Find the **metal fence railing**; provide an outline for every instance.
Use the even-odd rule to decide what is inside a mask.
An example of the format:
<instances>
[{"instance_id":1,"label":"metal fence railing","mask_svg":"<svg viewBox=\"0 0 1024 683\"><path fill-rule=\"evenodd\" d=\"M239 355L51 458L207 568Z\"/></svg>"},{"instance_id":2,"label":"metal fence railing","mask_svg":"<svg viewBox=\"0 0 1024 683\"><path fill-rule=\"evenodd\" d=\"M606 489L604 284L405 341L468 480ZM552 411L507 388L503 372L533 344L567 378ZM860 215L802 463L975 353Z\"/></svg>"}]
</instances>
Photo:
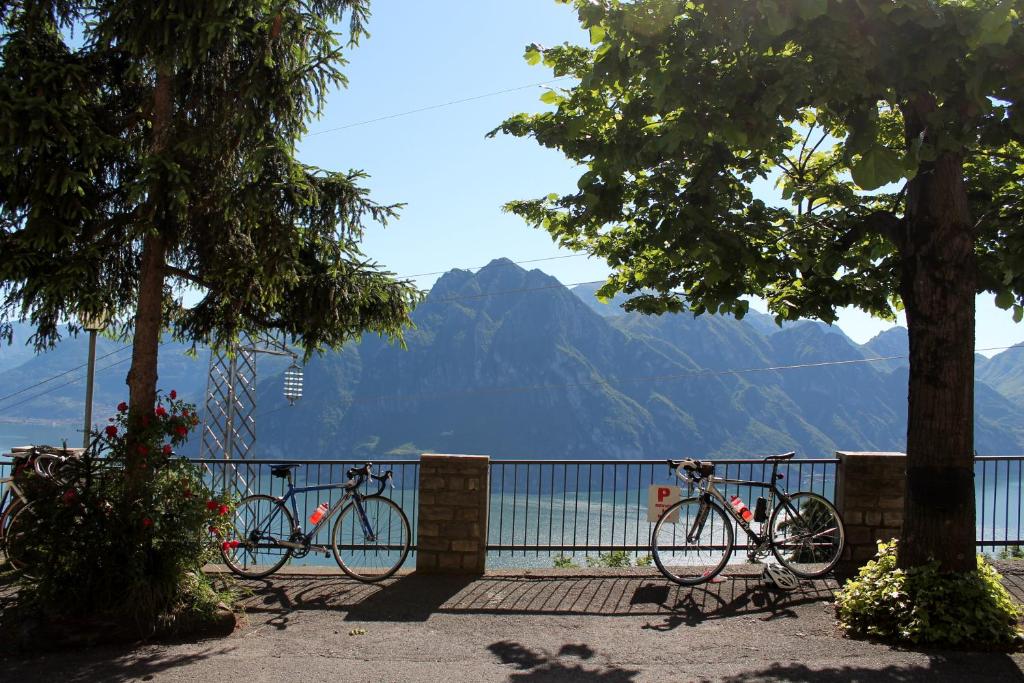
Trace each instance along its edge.
<instances>
[{"instance_id":1,"label":"metal fence railing","mask_svg":"<svg viewBox=\"0 0 1024 683\"><path fill-rule=\"evenodd\" d=\"M589 554L619 551L640 555L647 554L652 525L647 516L648 487L656 484L673 483L665 460L626 461L622 460L492 460L488 539L487 548L495 557ZM789 491L812 491L833 499L837 459L803 459L783 463L779 470L785 477L782 482ZM768 480L772 465L760 459L717 461L716 475L735 479ZM737 494L751 505L765 490L728 484L718 487L727 495Z\"/></svg>"},{"instance_id":2,"label":"metal fence railing","mask_svg":"<svg viewBox=\"0 0 1024 683\"><path fill-rule=\"evenodd\" d=\"M671 483L664 460L494 460L491 464L490 502L487 549L499 566L504 558L547 558L560 554L589 555L619 550L638 555L646 554L652 525L647 520L647 488L653 484ZM1008 456L977 456L975 462L977 546L982 553L997 554L1024 545L1024 483L1024 455ZM270 476L268 466L281 460L224 461L218 460L191 460L205 469L208 484L216 491L224 490L226 482L239 482L239 490L281 495L286 482ZM837 459L800 459L782 465L783 485L788 491L809 490L834 499ZM415 545L418 512L419 462L408 460L375 461L375 468L394 470L396 488L384 491L403 508L410 520ZM364 460L288 460L304 465L296 473L296 486L343 481L346 469ZM717 461L717 474L731 478L762 480L770 474L770 466L757 459ZM737 494L750 505L762 492L753 488L726 486L725 494ZM308 515L321 501L316 492L298 497L299 511ZM0 457L0 478L10 476L11 460ZM322 492L323 496L337 496L336 492Z\"/></svg>"},{"instance_id":3,"label":"metal fence railing","mask_svg":"<svg viewBox=\"0 0 1024 683\"><path fill-rule=\"evenodd\" d=\"M281 459L261 460L188 459L203 470L205 482L214 493L230 492L242 497L250 493L260 493L278 496L283 495L286 487L286 480L270 476L270 465L282 463ZM411 547L415 551L418 510L419 461L399 460L374 460L374 471L379 472L393 470L395 488L386 487L382 494L392 499L405 511L409 520L412 534ZM346 481L345 471L352 466L364 464L366 460L300 460L288 459L288 463L298 463L303 466L294 472L294 486L312 486ZM339 489L297 494L296 503L300 515L307 518L321 502L335 503L343 493ZM9 476L12 462L8 459L0 459L0 478ZM318 533L322 538L314 539L315 543L329 544L330 524Z\"/></svg>"},{"instance_id":4,"label":"metal fence railing","mask_svg":"<svg viewBox=\"0 0 1024 683\"><path fill-rule=\"evenodd\" d=\"M204 472L207 485L215 492L228 491L240 496L256 493L283 496L287 486L285 479L270 475L271 465L283 463L280 459L262 460L189 459L192 463L201 467ZM419 462L407 460L373 460L374 471L380 473L391 469L393 473L394 488L386 487L383 494L393 500L402 508L409 520L412 534L411 547L415 551L418 510ZM367 460L304 460L288 459L287 463L297 463L303 466L293 471L293 482L296 487L323 485L347 481L346 472L350 467L364 464ZM296 502L300 516L308 517L320 503L334 504L344 494L340 489L297 493ZM328 543L329 524L319 532L324 538L314 539L314 543ZM378 484L374 483L368 490L376 490Z\"/></svg>"},{"instance_id":5,"label":"metal fence railing","mask_svg":"<svg viewBox=\"0 0 1024 683\"><path fill-rule=\"evenodd\" d=\"M977 530L976 537L979 550L993 554L1009 552L1013 546L1024 546L1022 535L1022 508L1024 501L1022 494L1022 477L1024 466L1024 455L1011 456L977 456L974 463L976 520Z\"/></svg>"}]
</instances>

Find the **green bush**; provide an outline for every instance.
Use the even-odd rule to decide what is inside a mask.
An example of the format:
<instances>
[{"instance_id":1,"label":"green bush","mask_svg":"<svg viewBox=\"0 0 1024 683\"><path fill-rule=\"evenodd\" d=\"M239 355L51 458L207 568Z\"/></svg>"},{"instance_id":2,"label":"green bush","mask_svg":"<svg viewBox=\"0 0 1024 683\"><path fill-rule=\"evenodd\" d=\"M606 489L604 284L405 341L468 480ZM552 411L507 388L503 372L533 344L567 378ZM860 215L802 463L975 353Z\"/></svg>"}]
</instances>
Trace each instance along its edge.
<instances>
[{"instance_id":1,"label":"green bush","mask_svg":"<svg viewBox=\"0 0 1024 683\"><path fill-rule=\"evenodd\" d=\"M998 559L1007 560L1024 559L1024 548L1018 545L1014 545L1012 546L1008 546L1001 549L998 554Z\"/></svg>"},{"instance_id":2,"label":"green bush","mask_svg":"<svg viewBox=\"0 0 1024 683\"><path fill-rule=\"evenodd\" d=\"M638 567L647 567L651 566L653 562L653 558L650 554L646 554L638 557L637 558L634 564Z\"/></svg>"},{"instance_id":3,"label":"green bush","mask_svg":"<svg viewBox=\"0 0 1024 683\"><path fill-rule=\"evenodd\" d=\"M586 562L588 567L601 567L616 568L631 567L631 562L627 551L611 551L613 552L599 554L597 557L587 557Z\"/></svg>"},{"instance_id":4,"label":"green bush","mask_svg":"<svg viewBox=\"0 0 1024 683\"><path fill-rule=\"evenodd\" d=\"M927 645L1008 645L1019 641L1018 621L1022 612L1001 583L999 574L979 555L977 571L955 574L939 572L938 561L905 572L897 567L896 540L879 544L877 558L861 568L857 577L847 582L837 595L836 607L841 624L850 635L875 637L890 641Z\"/></svg>"},{"instance_id":5,"label":"green bush","mask_svg":"<svg viewBox=\"0 0 1024 683\"><path fill-rule=\"evenodd\" d=\"M211 533L232 511L231 501L214 497L204 484L199 469L173 454L173 448L183 443L197 422L193 406L180 402L173 391L166 399L162 396L154 414L143 416L131 441L125 436L129 418L125 403L81 459L65 464L54 481L32 475L25 484L34 512L19 537L21 556L29 562L20 579L19 605L33 613L56 618L77 617L112 620L142 636L173 629L178 618L192 624L213 613L222 598L201 571L204 564L215 558L220 541Z\"/></svg>"},{"instance_id":6,"label":"green bush","mask_svg":"<svg viewBox=\"0 0 1024 683\"><path fill-rule=\"evenodd\" d=\"M572 557L560 554L553 558L553 567L561 569L574 569L579 568L579 565L574 562Z\"/></svg>"}]
</instances>

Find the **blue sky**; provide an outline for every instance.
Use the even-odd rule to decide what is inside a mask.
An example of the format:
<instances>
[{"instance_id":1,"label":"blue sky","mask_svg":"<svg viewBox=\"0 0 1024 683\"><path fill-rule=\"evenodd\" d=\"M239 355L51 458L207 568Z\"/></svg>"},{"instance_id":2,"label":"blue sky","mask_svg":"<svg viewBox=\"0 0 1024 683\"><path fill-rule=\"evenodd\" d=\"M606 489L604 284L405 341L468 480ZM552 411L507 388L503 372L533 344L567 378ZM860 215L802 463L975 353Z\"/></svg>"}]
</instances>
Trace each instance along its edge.
<instances>
[{"instance_id":1,"label":"blue sky","mask_svg":"<svg viewBox=\"0 0 1024 683\"><path fill-rule=\"evenodd\" d=\"M494 258L507 257L517 261L572 254L555 246L545 231L532 229L517 218L501 213L501 204L511 199L535 197L573 189L579 173L565 158L528 140L500 137L485 140L485 134L513 112L542 110L539 97L549 86L526 87L553 78L548 68L528 66L522 58L524 47L533 41L546 46L566 41L587 44L571 8L548 0L438 0L426 3L374 1L369 38L348 54L349 88L330 95L324 117L312 123L299 151L304 161L332 170L362 169L372 175L366 184L378 202L406 202L400 218L384 229L371 225L364 242L366 253L402 276L484 265ZM1024 340L1024 325L1014 325L1009 313L995 308L989 295L979 297L976 342L978 349L1010 345ZM538 267L567 284L602 279L609 269L601 262L578 255L524 267ZM856 341L863 342L890 325L852 309L841 314L838 325ZM510 92L360 125L354 124L518 87ZM421 287L429 288L436 276L418 278Z\"/></svg>"}]
</instances>

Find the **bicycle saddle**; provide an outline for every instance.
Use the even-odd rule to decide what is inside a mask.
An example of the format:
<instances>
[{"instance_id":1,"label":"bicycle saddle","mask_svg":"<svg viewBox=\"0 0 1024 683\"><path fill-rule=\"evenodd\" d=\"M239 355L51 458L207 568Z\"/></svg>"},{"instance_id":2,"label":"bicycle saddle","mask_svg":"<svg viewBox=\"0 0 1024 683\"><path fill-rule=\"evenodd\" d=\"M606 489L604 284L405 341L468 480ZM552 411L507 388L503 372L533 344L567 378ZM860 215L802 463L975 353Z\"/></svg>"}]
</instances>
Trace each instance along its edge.
<instances>
[{"instance_id":1,"label":"bicycle saddle","mask_svg":"<svg viewBox=\"0 0 1024 683\"><path fill-rule=\"evenodd\" d=\"M779 462L791 459L795 456L795 452L788 452L788 453L776 455L771 455L764 457L764 462Z\"/></svg>"},{"instance_id":2,"label":"bicycle saddle","mask_svg":"<svg viewBox=\"0 0 1024 683\"><path fill-rule=\"evenodd\" d=\"M297 463L286 464L276 465L271 468L271 472L272 476L280 478L287 478L289 475L291 470L301 467L301 464Z\"/></svg>"}]
</instances>

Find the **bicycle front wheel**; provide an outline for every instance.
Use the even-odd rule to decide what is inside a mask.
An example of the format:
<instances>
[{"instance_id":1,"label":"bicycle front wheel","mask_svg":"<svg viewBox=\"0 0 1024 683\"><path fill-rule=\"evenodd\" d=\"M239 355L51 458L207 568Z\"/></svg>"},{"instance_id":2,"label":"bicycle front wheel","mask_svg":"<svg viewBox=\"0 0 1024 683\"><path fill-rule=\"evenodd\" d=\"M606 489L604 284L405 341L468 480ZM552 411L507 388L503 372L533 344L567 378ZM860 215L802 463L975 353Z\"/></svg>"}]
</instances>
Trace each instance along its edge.
<instances>
[{"instance_id":1,"label":"bicycle front wheel","mask_svg":"<svg viewBox=\"0 0 1024 683\"><path fill-rule=\"evenodd\" d=\"M30 578L34 576L33 570L42 562L37 549L32 548L31 537L33 529L38 522L35 513L29 504L23 504L10 511L10 515L6 516L6 523L3 536L4 550L8 563L15 569L20 570L23 575Z\"/></svg>"},{"instance_id":2,"label":"bicycle front wheel","mask_svg":"<svg viewBox=\"0 0 1024 683\"><path fill-rule=\"evenodd\" d=\"M800 492L779 503L772 514L769 526L773 552L779 562L800 578L811 579L823 576L832 570L840 558L845 542L845 530L840 517L834 506L824 497L809 492Z\"/></svg>"},{"instance_id":3,"label":"bicycle front wheel","mask_svg":"<svg viewBox=\"0 0 1024 683\"><path fill-rule=\"evenodd\" d=\"M261 578L269 575L281 568L292 555L293 549L279 545L280 541L290 541L295 529L294 519L288 508L281 502L272 496L258 494L245 497L239 503L230 524L224 524L220 530L221 554L228 568L237 575L247 578Z\"/></svg>"},{"instance_id":4,"label":"bicycle front wheel","mask_svg":"<svg viewBox=\"0 0 1024 683\"><path fill-rule=\"evenodd\" d=\"M364 582L380 581L394 574L408 556L411 537L410 525L406 516L400 507L390 499L380 496L358 498L344 508L334 526L332 536L332 548L336 562L348 576Z\"/></svg>"},{"instance_id":5,"label":"bicycle front wheel","mask_svg":"<svg viewBox=\"0 0 1024 683\"><path fill-rule=\"evenodd\" d=\"M652 535L651 548L653 559L664 576L675 583L689 586L701 584L714 578L726 565L734 544L733 523L723 508L712 500L693 497L682 500L666 509L655 525Z\"/></svg>"}]
</instances>

